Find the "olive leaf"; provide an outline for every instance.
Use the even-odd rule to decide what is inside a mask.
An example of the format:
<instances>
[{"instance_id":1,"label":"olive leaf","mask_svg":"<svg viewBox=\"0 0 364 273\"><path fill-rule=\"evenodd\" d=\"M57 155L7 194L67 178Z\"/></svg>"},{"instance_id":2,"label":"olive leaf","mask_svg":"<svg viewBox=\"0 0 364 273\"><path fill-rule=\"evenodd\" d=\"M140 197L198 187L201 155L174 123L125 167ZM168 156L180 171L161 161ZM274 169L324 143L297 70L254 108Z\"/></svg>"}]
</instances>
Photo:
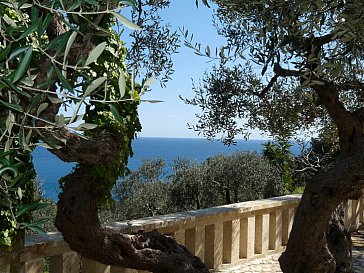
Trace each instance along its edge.
<instances>
[{"instance_id":1,"label":"olive leaf","mask_svg":"<svg viewBox=\"0 0 364 273\"><path fill-rule=\"evenodd\" d=\"M94 62L95 62L105 49L107 44L106 42L101 42L103 43L98 44L90 53L85 63L85 67L86 66Z\"/></svg>"},{"instance_id":2,"label":"olive leaf","mask_svg":"<svg viewBox=\"0 0 364 273\"><path fill-rule=\"evenodd\" d=\"M118 82L120 95L120 99L123 98L126 92L126 81L125 76L123 71L120 72L122 73L120 73Z\"/></svg>"},{"instance_id":3,"label":"olive leaf","mask_svg":"<svg viewBox=\"0 0 364 273\"><path fill-rule=\"evenodd\" d=\"M17 82L18 80L22 78L24 74L27 70L29 66L31 60L32 54L32 46L29 46L20 62L20 63L16 70L15 71L14 80L13 78L13 83Z\"/></svg>"},{"instance_id":4,"label":"olive leaf","mask_svg":"<svg viewBox=\"0 0 364 273\"><path fill-rule=\"evenodd\" d=\"M119 21L128 28L134 30L141 30L141 28L137 25L122 15L116 12L111 11L111 15L112 13L118 21Z\"/></svg>"},{"instance_id":5,"label":"olive leaf","mask_svg":"<svg viewBox=\"0 0 364 273\"><path fill-rule=\"evenodd\" d=\"M91 82L91 84L87 87L85 92L83 96L83 97L87 97L88 96L97 88L103 83L106 81L107 77L105 75L104 77L100 77Z\"/></svg>"}]
</instances>

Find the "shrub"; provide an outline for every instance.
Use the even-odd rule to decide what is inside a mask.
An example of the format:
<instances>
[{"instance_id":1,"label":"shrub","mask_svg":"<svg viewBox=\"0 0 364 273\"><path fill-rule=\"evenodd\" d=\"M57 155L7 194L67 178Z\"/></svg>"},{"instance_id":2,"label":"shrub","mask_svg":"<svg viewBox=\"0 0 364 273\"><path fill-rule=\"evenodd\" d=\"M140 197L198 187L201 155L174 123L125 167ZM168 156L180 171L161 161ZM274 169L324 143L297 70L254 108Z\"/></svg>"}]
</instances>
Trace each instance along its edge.
<instances>
[{"instance_id":1,"label":"shrub","mask_svg":"<svg viewBox=\"0 0 364 273\"><path fill-rule=\"evenodd\" d=\"M174 167L175 172L170 181L172 200L177 210L195 209L264 198L281 195L283 194L283 183L276 168L269 164L269 162L257 154L253 153L238 152L231 155L218 155L210 158L201 164L196 164L192 165L187 162L175 162Z\"/></svg>"}]
</instances>

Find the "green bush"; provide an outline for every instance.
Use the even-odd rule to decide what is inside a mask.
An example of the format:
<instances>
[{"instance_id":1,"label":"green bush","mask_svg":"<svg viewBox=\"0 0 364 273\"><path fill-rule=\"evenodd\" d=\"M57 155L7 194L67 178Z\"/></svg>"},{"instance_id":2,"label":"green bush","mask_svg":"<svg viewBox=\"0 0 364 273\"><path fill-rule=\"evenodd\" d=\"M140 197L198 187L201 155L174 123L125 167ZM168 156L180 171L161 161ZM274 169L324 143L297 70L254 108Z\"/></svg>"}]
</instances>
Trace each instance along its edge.
<instances>
[{"instance_id":1,"label":"green bush","mask_svg":"<svg viewBox=\"0 0 364 273\"><path fill-rule=\"evenodd\" d=\"M133 219L180 211L204 208L282 195L284 191L283 182L277 169L262 157L255 153L238 152L231 155L219 155L212 157L201 163L196 163L186 159L176 159L172 166L172 173L167 177L164 172L165 162L161 159L146 160L139 169L130 173L127 177L119 180L114 189L114 196L117 202L109 211L102 212L103 219L116 220Z\"/></svg>"},{"instance_id":2,"label":"green bush","mask_svg":"<svg viewBox=\"0 0 364 273\"><path fill-rule=\"evenodd\" d=\"M141 167L118 180L113 190L114 203L100 209L99 214L102 223L136 219L144 217L216 206L277 196L284 194L284 184L277 168L271 165L268 160L255 153L238 152L230 155L218 155L210 158L201 164L182 158L176 159L172 165L172 174L166 175L165 162L159 158L144 161ZM37 212L37 218L50 218L55 217L56 205L50 204L45 210ZM54 230L50 221L45 228L48 232Z\"/></svg>"},{"instance_id":3,"label":"green bush","mask_svg":"<svg viewBox=\"0 0 364 273\"><path fill-rule=\"evenodd\" d=\"M269 142L262 145L264 146L263 153L264 157L268 159L270 163L276 167L279 171L279 175L280 175L283 181L284 185L284 192L287 194L291 194L295 189L295 181L294 177L295 171L295 161L290 149L293 145L285 141L279 141L277 142Z\"/></svg>"},{"instance_id":4,"label":"green bush","mask_svg":"<svg viewBox=\"0 0 364 273\"><path fill-rule=\"evenodd\" d=\"M171 212L170 206L168 201L169 193L169 187L164 179L165 175L164 174L165 162L159 158L144 161L141 167L135 171L131 171L129 175L118 180L113 191L114 197L117 202L117 208L111 208L116 212L121 219L132 219L163 214Z\"/></svg>"},{"instance_id":5,"label":"green bush","mask_svg":"<svg viewBox=\"0 0 364 273\"><path fill-rule=\"evenodd\" d=\"M178 167L170 182L172 189L171 193L173 202L178 210L194 209L203 208L221 205L277 196L283 194L283 184L276 168L270 165L268 161L255 153L238 152L231 155L218 155L210 158L201 164L196 164L192 166L185 164L184 168Z\"/></svg>"}]
</instances>

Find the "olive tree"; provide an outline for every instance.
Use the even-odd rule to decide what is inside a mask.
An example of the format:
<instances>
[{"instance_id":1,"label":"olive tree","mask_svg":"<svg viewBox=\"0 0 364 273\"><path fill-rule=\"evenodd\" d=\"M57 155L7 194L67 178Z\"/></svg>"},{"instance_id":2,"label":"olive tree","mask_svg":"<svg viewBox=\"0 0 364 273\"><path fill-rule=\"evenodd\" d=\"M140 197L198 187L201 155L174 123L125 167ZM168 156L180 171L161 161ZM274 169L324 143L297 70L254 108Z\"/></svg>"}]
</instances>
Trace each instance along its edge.
<instances>
[{"instance_id":1,"label":"olive tree","mask_svg":"<svg viewBox=\"0 0 364 273\"><path fill-rule=\"evenodd\" d=\"M122 12L127 5L134 9L142 19L144 15L142 7L147 3L166 7L169 1L101 0L63 1L59 0L9 1L0 1L0 105L0 192L1 198L0 231L1 254L17 250L14 246L22 228L35 228L37 223L26 222L27 215L40 205L32 200L32 188L31 179L33 174L30 153L36 145L46 147L63 161L78 163L72 173L62 178L55 225L71 248L85 257L107 264L157 272L209 272L201 260L190 253L173 239L156 232L142 232L134 235L122 234L102 226L97 215L98 207L111 199L110 191L118 177L123 174L126 161L131 152L131 142L141 127L136 110L143 94L149 87L151 80L145 79L143 85L135 84L133 73L129 73L124 60L127 51L121 40L124 26L140 32L140 26L127 19ZM164 54L173 53L175 47L165 48ZM147 44L140 52L149 49ZM163 69L155 72L157 77ZM156 10L151 5L152 15ZM159 21L156 17L156 28Z\"/></svg>"},{"instance_id":2,"label":"olive tree","mask_svg":"<svg viewBox=\"0 0 364 273\"><path fill-rule=\"evenodd\" d=\"M112 208L111 213L117 221L191 210L206 208L282 195L284 191L284 185L278 169L269 163L269 161L256 153L237 152L229 155L222 154L211 157L200 163L184 158L176 158L171 166L172 172L167 168L163 159L159 158L144 160L141 166L124 177L119 179L115 185L113 191L114 198L117 202ZM107 212L103 211L103 215L107 216Z\"/></svg>"},{"instance_id":3,"label":"olive tree","mask_svg":"<svg viewBox=\"0 0 364 273\"><path fill-rule=\"evenodd\" d=\"M340 148L340 157L329 170L320 172L313 176L307 184L296 214L287 248L280 258L281 267L284 273L301 272L353 272L350 256L350 238L332 214L341 203L360 194L364 185L364 153L363 149L364 101L364 57L363 53L364 37L364 2L357 0L300 0L262 0L258 1L214 0L217 7L215 21L218 33L225 37L227 42L217 53L221 63L203 77L200 85L195 85L196 97L186 102L202 107L198 122L193 128L200 131L207 137L213 137L219 132L223 132L224 142L231 142L237 134L246 133L248 128L258 128L264 130L281 139L286 139L313 128L316 132L331 124L335 125ZM186 32L186 44L195 49L198 53L211 56L210 47L203 52L200 46L195 47ZM243 126L239 123L243 118L247 121Z\"/></svg>"},{"instance_id":4,"label":"olive tree","mask_svg":"<svg viewBox=\"0 0 364 273\"><path fill-rule=\"evenodd\" d=\"M143 160L142 165L136 170L132 171L126 176L119 179L115 185L113 192L115 198L117 202L116 206L120 212L119 219L117 220L126 220L158 215L161 215L173 212L170 204L169 187L165 179L165 172L164 174L165 163L163 159L158 158L147 160Z\"/></svg>"},{"instance_id":5,"label":"olive tree","mask_svg":"<svg viewBox=\"0 0 364 273\"><path fill-rule=\"evenodd\" d=\"M173 165L174 172L170 177L171 193L171 199L177 211L204 208L259 199L282 195L283 193L283 185L282 180L278 174L278 170L274 167L266 160L257 154L253 153L237 152L230 155L217 155L209 158L205 161L201 163L193 163L187 160L180 159L175 161Z\"/></svg>"}]
</instances>

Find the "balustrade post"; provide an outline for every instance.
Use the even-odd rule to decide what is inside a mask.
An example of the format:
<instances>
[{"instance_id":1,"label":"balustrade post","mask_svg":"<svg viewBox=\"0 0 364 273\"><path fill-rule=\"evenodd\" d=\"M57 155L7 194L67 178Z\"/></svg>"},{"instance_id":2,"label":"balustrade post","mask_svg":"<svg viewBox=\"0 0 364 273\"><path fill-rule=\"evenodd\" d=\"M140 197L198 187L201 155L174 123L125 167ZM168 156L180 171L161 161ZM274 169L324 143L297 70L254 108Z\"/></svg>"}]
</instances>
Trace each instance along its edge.
<instances>
[{"instance_id":1,"label":"balustrade post","mask_svg":"<svg viewBox=\"0 0 364 273\"><path fill-rule=\"evenodd\" d=\"M110 272L110 268L109 266L96 261L85 258L82 258L82 272L91 273L108 273Z\"/></svg>"},{"instance_id":2,"label":"balustrade post","mask_svg":"<svg viewBox=\"0 0 364 273\"><path fill-rule=\"evenodd\" d=\"M359 200L360 201L359 210L359 221L360 225L363 225L364 221L364 198L362 195Z\"/></svg>"},{"instance_id":3,"label":"balustrade post","mask_svg":"<svg viewBox=\"0 0 364 273\"><path fill-rule=\"evenodd\" d=\"M255 253L258 254L263 254L267 253L269 245L269 214L265 214L263 215L257 215L255 221Z\"/></svg>"},{"instance_id":4,"label":"balustrade post","mask_svg":"<svg viewBox=\"0 0 364 273\"><path fill-rule=\"evenodd\" d=\"M15 272L18 273L43 273L44 269L44 259L43 258L34 260L21 264L19 264L19 266ZM13 273L14 271L12 270L9 272Z\"/></svg>"},{"instance_id":5,"label":"balustrade post","mask_svg":"<svg viewBox=\"0 0 364 273\"><path fill-rule=\"evenodd\" d=\"M27 267L26 263L14 260L14 257L11 256L11 254L5 254L5 255L0 253L0 273L27 273ZM34 271L35 270L33 269L29 267L29 271L31 269ZM37 273L39 272L37 271L35 271ZM34 273L33 272L29 272L32 273Z\"/></svg>"},{"instance_id":6,"label":"balustrade post","mask_svg":"<svg viewBox=\"0 0 364 273\"><path fill-rule=\"evenodd\" d=\"M343 204L345 209L344 212L344 225L347 230L350 230L351 228L352 210L352 200L347 200L347 202Z\"/></svg>"},{"instance_id":7,"label":"balustrade post","mask_svg":"<svg viewBox=\"0 0 364 273\"><path fill-rule=\"evenodd\" d=\"M50 264L49 262L50 273L79 273L80 269L80 259L77 253L75 252L69 252L67 253L63 253L62 255L58 255L50 257Z\"/></svg>"},{"instance_id":8,"label":"balustrade post","mask_svg":"<svg viewBox=\"0 0 364 273\"><path fill-rule=\"evenodd\" d=\"M243 218L240 219L240 244L239 257L242 258L249 258L253 256L254 255L255 241L255 218L256 217L252 216L251 217Z\"/></svg>"},{"instance_id":9,"label":"balustrade post","mask_svg":"<svg viewBox=\"0 0 364 273\"><path fill-rule=\"evenodd\" d=\"M185 230L178 230L174 233L174 237L177 242L183 245L185 245Z\"/></svg>"},{"instance_id":10,"label":"balustrade post","mask_svg":"<svg viewBox=\"0 0 364 273\"><path fill-rule=\"evenodd\" d=\"M282 243L283 245L287 245L289 236L292 228L294 218L295 208L288 208L283 211L282 218Z\"/></svg>"},{"instance_id":11,"label":"balustrade post","mask_svg":"<svg viewBox=\"0 0 364 273\"><path fill-rule=\"evenodd\" d=\"M351 230L355 230L359 229L359 215L360 211L359 202L359 198L358 200L354 199L353 201L352 199L352 211L351 226Z\"/></svg>"},{"instance_id":12,"label":"balustrade post","mask_svg":"<svg viewBox=\"0 0 364 273\"><path fill-rule=\"evenodd\" d=\"M194 228L190 228L192 229L186 229L185 232L185 245L190 252L195 253L196 237L196 229Z\"/></svg>"},{"instance_id":13,"label":"balustrade post","mask_svg":"<svg viewBox=\"0 0 364 273\"><path fill-rule=\"evenodd\" d=\"M19 231L14 239L13 244L11 250L7 247L3 246L0 246L0 273L27 273L27 268L25 263L19 261L19 254L23 251L25 242L25 233L22 229L21 231ZM31 268L29 263L29 270L34 270L28 273L34 273L32 272L38 273L38 271L34 271L38 268Z\"/></svg>"},{"instance_id":14,"label":"balustrade post","mask_svg":"<svg viewBox=\"0 0 364 273\"><path fill-rule=\"evenodd\" d=\"M205 227L201 226L197 226L196 228L187 229L185 232L185 245L191 252L197 256L202 260L204 260L205 246Z\"/></svg>"},{"instance_id":15,"label":"balustrade post","mask_svg":"<svg viewBox=\"0 0 364 273\"><path fill-rule=\"evenodd\" d=\"M204 261L205 247L205 226L198 226L197 225L195 235L196 233L195 244L195 255L199 257L202 261Z\"/></svg>"},{"instance_id":16,"label":"balustrade post","mask_svg":"<svg viewBox=\"0 0 364 273\"><path fill-rule=\"evenodd\" d=\"M282 212L281 210L277 210L275 211L270 213L269 218L269 249L272 250L276 250L282 247Z\"/></svg>"},{"instance_id":17,"label":"balustrade post","mask_svg":"<svg viewBox=\"0 0 364 273\"><path fill-rule=\"evenodd\" d=\"M239 249L240 227L240 221L239 219L235 219L231 221L227 221L223 223L223 263L231 263L233 264L237 262L239 258Z\"/></svg>"},{"instance_id":18,"label":"balustrade post","mask_svg":"<svg viewBox=\"0 0 364 273\"><path fill-rule=\"evenodd\" d=\"M9 273L10 273L10 268L11 260L10 255L1 255L1 252L0 255L0 272Z\"/></svg>"},{"instance_id":19,"label":"balustrade post","mask_svg":"<svg viewBox=\"0 0 364 273\"><path fill-rule=\"evenodd\" d=\"M207 266L211 269L217 270L222 264L223 258L223 225L222 221L214 224L205 227L205 262Z\"/></svg>"}]
</instances>

